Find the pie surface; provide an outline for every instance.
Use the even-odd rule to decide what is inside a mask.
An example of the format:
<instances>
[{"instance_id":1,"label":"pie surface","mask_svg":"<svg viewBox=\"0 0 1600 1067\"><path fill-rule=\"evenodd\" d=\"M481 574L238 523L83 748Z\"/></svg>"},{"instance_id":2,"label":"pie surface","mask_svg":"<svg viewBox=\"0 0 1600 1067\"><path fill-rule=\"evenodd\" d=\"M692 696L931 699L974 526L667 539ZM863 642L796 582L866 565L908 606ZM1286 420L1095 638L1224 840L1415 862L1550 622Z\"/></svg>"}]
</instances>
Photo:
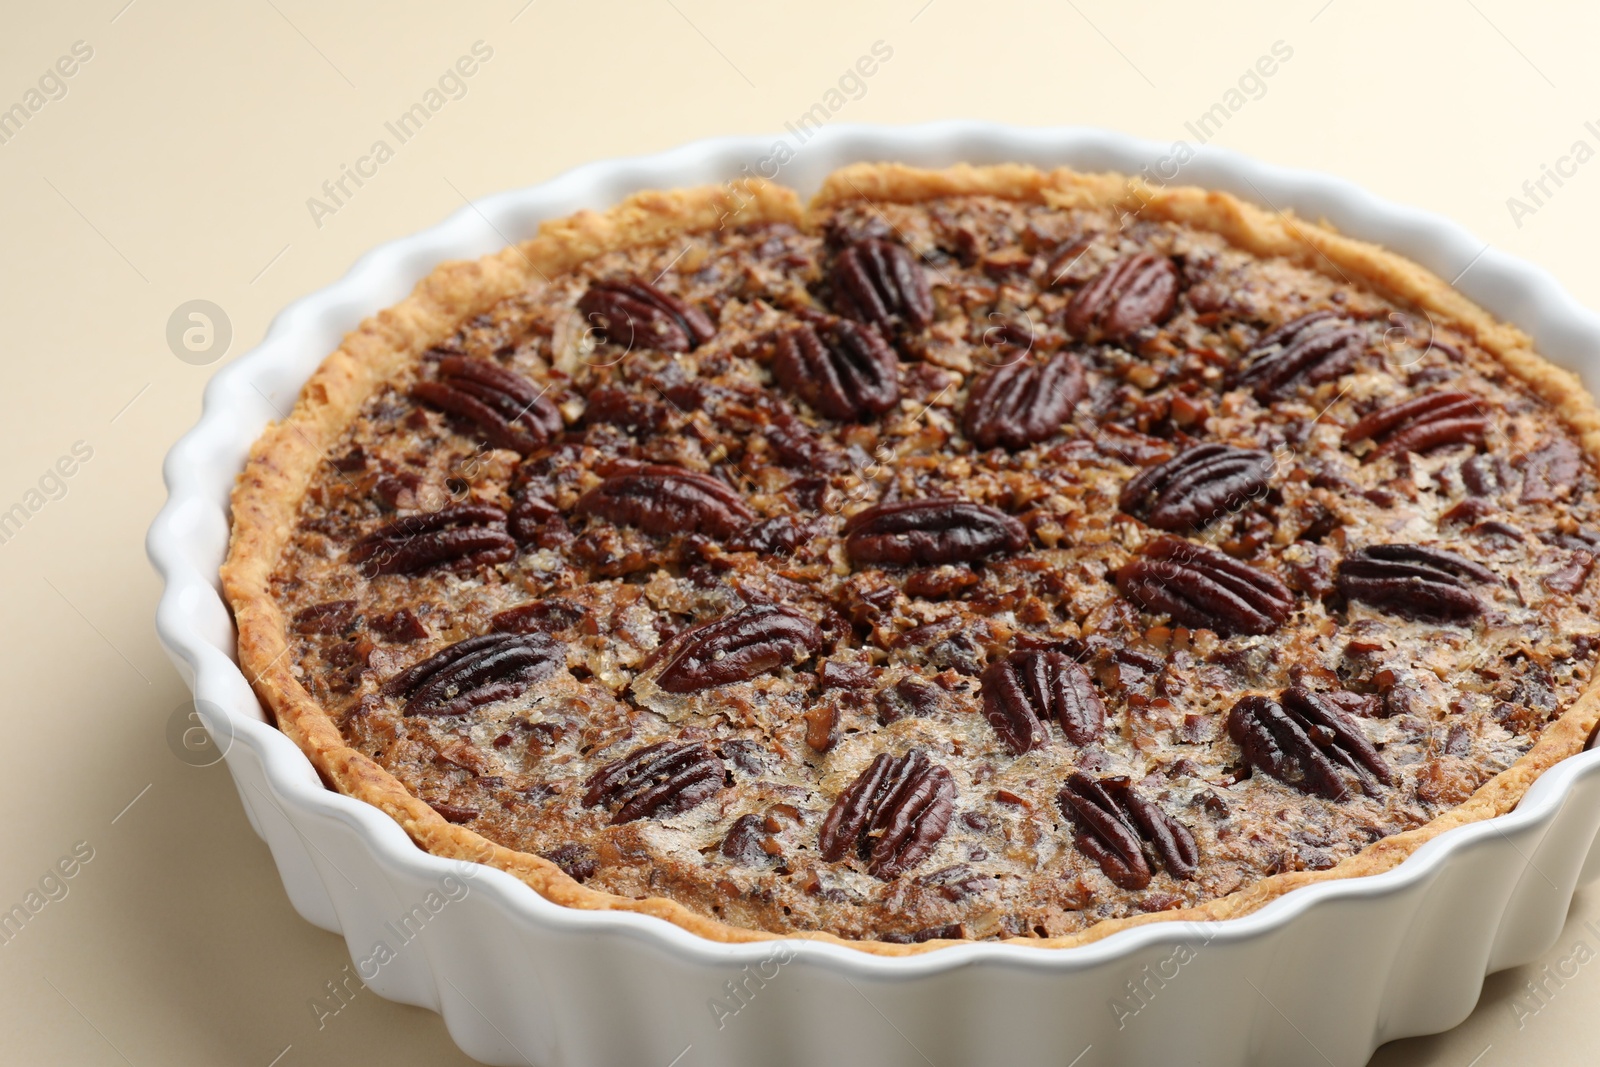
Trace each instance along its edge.
<instances>
[{"instance_id":1,"label":"pie surface","mask_svg":"<svg viewBox=\"0 0 1600 1067\"><path fill-rule=\"evenodd\" d=\"M646 195L606 215L562 220L510 255L442 268L408 302L363 326L314 378L294 415L260 442L236 492L234 546L224 575L254 685L333 785L385 807L427 849L505 866L559 903L647 911L719 939L808 934L898 953L964 939L1084 940L1134 922L1238 914L1306 881L1386 869L1440 829L1510 809L1539 771L1579 748L1596 717L1588 691L1599 643L1596 416L1575 381L1432 276L1382 250L1200 190L1149 190L1128 179L998 168L925 172L884 165L843 171L807 210L771 185Z\"/></svg>"}]
</instances>

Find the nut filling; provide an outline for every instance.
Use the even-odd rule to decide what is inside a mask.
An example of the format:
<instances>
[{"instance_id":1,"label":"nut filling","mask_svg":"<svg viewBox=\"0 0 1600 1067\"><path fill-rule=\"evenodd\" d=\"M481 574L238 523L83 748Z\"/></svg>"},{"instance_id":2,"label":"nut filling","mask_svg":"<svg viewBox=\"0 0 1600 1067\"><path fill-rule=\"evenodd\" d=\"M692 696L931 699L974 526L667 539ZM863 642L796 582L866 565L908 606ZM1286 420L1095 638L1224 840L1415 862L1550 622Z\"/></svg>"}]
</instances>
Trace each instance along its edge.
<instances>
[{"instance_id":1,"label":"nut filling","mask_svg":"<svg viewBox=\"0 0 1600 1067\"><path fill-rule=\"evenodd\" d=\"M1600 540L1596 468L1555 410L1469 336L1331 273L1244 253L1210 231L1106 210L966 195L825 208L812 226L738 225L593 257L471 318L378 389L314 473L270 588L288 620L294 676L336 720L344 738L450 821L511 849L544 856L586 887L630 898L663 897L738 928L893 942L1072 935L1100 921L1202 904L1282 872L1325 870L1387 836L1426 825L1518 760L1586 687L1600 640L1593 564Z\"/></svg>"}]
</instances>

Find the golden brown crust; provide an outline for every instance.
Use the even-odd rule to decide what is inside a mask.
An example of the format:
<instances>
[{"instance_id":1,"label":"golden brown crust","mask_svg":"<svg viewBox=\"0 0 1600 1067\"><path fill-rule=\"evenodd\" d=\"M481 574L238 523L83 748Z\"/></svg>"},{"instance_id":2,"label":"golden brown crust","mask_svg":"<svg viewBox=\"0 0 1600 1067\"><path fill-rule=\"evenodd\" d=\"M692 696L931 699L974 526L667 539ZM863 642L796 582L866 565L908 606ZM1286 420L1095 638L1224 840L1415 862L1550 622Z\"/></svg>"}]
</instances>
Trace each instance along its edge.
<instances>
[{"instance_id":1,"label":"golden brown crust","mask_svg":"<svg viewBox=\"0 0 1600 1067\"><path fill-rule=\"evenodd\" d=\"M385 810L424 849L440 856L481 861L511 873L554 902L579 908L628 910L658 916L713 941L738 942L798 935L884 955L914 954L957 942L909 944L843 940L828 934L777 934L724 924L664 898L630 899L585 888L542 857L507 849L439 815L378 764L349 746L333 720L295 678L288 661L286 624L268 585L310 477L339 433L395 369L452 333L461 320L597 254L737 222L784 221L804 224L806 214L792 192L752 180L721 187L639 194L606 213L587 212L544 224L535 238L474 263L445 263L423 280L406 300L362 323L309 380L293 412L259 439L233 493L233 541L221 577L238 626L239 659L254 688L328 784ZM830 175L811 205L812 212L855 200L910 202L946 196L981 194L1062 206L1114 207L1216 233L1252 255L1277 257L1366 286L1425 312L1435 323L1467 334L1559 413L1593 457L1600 458L1600 411L1572 374L1537 356L1523 332L1496 320L1434 275L1400 256L1288 214L1266 211L1223 193L1189 187L1161 188L1115 174L1083 174L1063 168L1049 173L1018 165L921 170L897 164L857 164ZM1332 868L1275 875L1200 906L1101 922L1070 937L1013 939L1040 948L1092 942L1131 925L1174 920L1211 920L1246 914L1294 888L1324 880L1388 871L1439 832L1514 809L1534 778L1581 747L1600 714L1596 687L1592 686L1543 732L1531 751L1460 804L1423 827L1382 839Z\"/></svg>"}]
</instances>

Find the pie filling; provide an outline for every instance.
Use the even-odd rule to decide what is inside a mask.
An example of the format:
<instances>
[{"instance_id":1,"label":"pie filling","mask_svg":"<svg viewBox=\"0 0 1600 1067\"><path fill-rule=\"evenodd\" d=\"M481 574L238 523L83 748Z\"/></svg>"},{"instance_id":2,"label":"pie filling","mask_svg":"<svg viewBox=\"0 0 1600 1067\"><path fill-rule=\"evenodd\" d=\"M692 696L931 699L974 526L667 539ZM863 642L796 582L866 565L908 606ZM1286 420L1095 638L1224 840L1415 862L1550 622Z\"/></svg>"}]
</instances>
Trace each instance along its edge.
<instances>
[{"instance_id":1,"label":"pie filling","mask_svg":"<svg viewBox=\"0 0 1600 1067\"><path fill-rule=\"evenodd\" d=\"M735 927L895 942L1070 935L1102 920L1201 904L1281 872L1326 869L1381 838L1427 824L1519 759L1587 685L1596 653L1596 470L1575 436L1527 386L1467 337L1338 276L1244 253L1209 231L1100 210L957 195L910 204L858 202L829 209L808 230L768 222L603 254L472 317L373 395L316 471L270 588L289 621L294 674L361 751L447 819L508 848L545 857L587 888L631 898L664 897Z\"/></svg>"}]
</instances>

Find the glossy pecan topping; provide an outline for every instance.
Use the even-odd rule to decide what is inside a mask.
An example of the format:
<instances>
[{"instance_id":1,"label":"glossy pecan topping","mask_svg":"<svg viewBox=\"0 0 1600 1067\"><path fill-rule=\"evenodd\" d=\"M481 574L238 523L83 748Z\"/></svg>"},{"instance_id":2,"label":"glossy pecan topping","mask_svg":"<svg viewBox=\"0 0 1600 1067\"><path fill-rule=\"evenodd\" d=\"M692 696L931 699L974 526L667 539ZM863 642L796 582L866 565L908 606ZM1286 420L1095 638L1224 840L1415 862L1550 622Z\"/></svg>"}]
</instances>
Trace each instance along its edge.
<instances>
[{"instance_id":1,"label":"glossy pecan topping","mask_svg":"<svg viewBox=\"0 0 1600 1067\"><path fill-rule=\"evenodd\" d=\"M1057 720L1068 739L1079 746L1096 740L1104 728L1106 709L1086 670L1063 653L1051 650L1015 651L989 665L980 678L985 717L1008 747L1017 755L1045 745L1049 740L1047 721Z\"/></svg>"},{"instance_id":2,"label":"glossy pecan topping","mask_svg":"<svg viewBox=\"0 0 1600 1067\"><path fill-rule=\"evenodd\" d=\"M996 554L1023 550L1029 543L1027 531L1019 521L990 506L952 498L935 498L887 503L870 507L852 516L845 526L847 552L857 564L934 565L977 561Z\"/></svg>"},{"instance_id":3,"label":"glossy pecan topping","mask_svg":"<svg viewBox=\"0 0 1600 1067\"><path fill-rule=\"evenodd\" d=\"M1245 696L1231 708L1227 725L1229 735L1239 745L1249 763L1296 790L1334 800L1345 799L1352 779L1361 793L1376 795L1379 785L1393 784L1393 772L1354 718L1329 696L1296 686L1283 692L1279 701L1263 695Z\"/></svg>"},{"instance_id":4,"label":"glossy pecan topping","mask_svg":"<svg viewBox=\"0 0 1600 1067\"><path fill-rule=\"evenodd\" d=\"M714 686L743 681L806 658L822 646L822 633L817 624L795 609L784 605L755 605L687 630L673 641L666 664L655 679L658 687L671 693L691 693Z\"/></svg>"},{"instance_id":5,"label":"glossy pecan topping","mask_svg":"<svg viewBox=\"0 0 1600 1067\"><path fill-rule=\"evenodd\" d=\"M417 400L473 422L491 445L527 455L547 444L563 425L559 411L536 383L487 359L449 355L439 362L437 378L417 382L410 393Z\"/></svg>"},{"instance_id":6,"label":"glossy pecan topping","mask_svg":"<svg viewBox=\"0 0 1600 1067\"><path fill-rule=\"evenodd\" d=\"M637 347L669 352L687 352L713 339L716 327L703 311L641 279L632 278L595 282L579 300L577 306L587 322L608 342L630 349Z\"/></svg>"},{"instance_id":7,"label":"glossy pecan topping","mask_svg":"<svg viewBox=\"0 0 1600 1067\"><path fill-rule=\"evenodd\" d=\"M387 681L383 687L384 694L404 698L403 715L458 716L480 706L517 696L530 686L549 677L565 666L565 647L542 633L516 634L494 633L466 639L447 647Z\"/></svg>"},{"instance_id":8,"label":"glossy pecan topping","mask_svg":"<svg viewBox=\"0 0 1600 1067\"><path fill-rule=\"evenodd\" d=\"M671 816L690 810L720 791L726 785L726 767L704 742L663 741L648 745L600 768L587 781L584 802L588 807L604 806L612 811L612 824L626 823L642 817Z\"/></svg>"},{"instance_id":9,"label":"glossy pecan topping","mask_svg":"<svg viewBox=\"0 0 1600 1067\"><path fill-rule=\"evenodd\" d=\"M1125 890L1145 889L1153 877L1152 860L1161 865L1177 879L1189 879L1195 875L1199 859L1198 849L1190 831L1133 788L1127 776L1116 776L1096 780L1080 772L1073 772L1057 797L1061 810L1079 828L1074 842L1080 850L1096 861L1108 878Z\"/></svg>"},{"instance_id":10,"label":"glossy pecan topping","mask_svg":"<svg viewBox=\"0 0 1600 1067\"><path fill-rule=\"evenodd\" d=\"M1306 314L1283 324L1261 337L1247 355L1245 364L1232 383L1236 387L1249 388L1264 403L1290 396L1300 385L1314 385L1339 377L1351 368L1365 347L1362 331L1349 321L1325 310Z\"/></svg>"},{"instance_id":11,"label":"glossy pecan topping","mask_svg":"<svg viewBox=\"0 0 1600 1067\"><path fill-rule=\"evenodd\" d=\"M843 421L860 421L889 410L899 399L898 356L878 333L856 322L841 318L816 316L783 330L776 339L772 371L780 386L826 417Z\"/></svg>"},{"instance_id":12,"label":"glossy pecan topping","mask_svg":"<svg viewBox=\"0 0 1600 1067\"><path fill-rule=\"evenodd\" d=\"M963 414L963 432L979 449L999 447L1017 451L1056 435L1086 393L1087 385L1081 362L1071 353L1061 352L1041 361L1022 356L986 373L972 386Z\"/></svg>"},{"instance_id":13,"label":"glossy pecan topping","mask_svg":"<svg viewBox=\"0 0 1600 1067\"><path fill-rule=\"evenodd\" d=\"M656 535L700 533L721 539L730 537L753 522L756 516L736 490L711 475L666 465L651 465L610 476L580 498L575 508L580 514L595 515L611 522L631 526Z\"/></svg>"},{"instance_id":14,"label":"glossy pecan topping","mask_svg":"<svg viewBox=\"0 0 1600 1067\"><path fill-rule=\"evenodd\" d=\"M1119 499L1119 508L1162 530L1179 531L1200 528L1227 512L1235 511L1264 492L1273 468L1273 457L1265 451L1238 448L1218 443L1205 443L1188 448L1166 461L1146 469L1126 485Z\"/></svg>"},{"instance_id":15,"label":"glossy pecan topping","mask_svg":"<svg viewBox=\"0 0 1600 1067\"><path fill-rule=\"evenodd\" d=\"M1489 419L1481 400L1469 393L1441 391L1425 394L1370 413L1348 428L1343 439L1347 447L1363 441L1371 441L1376 446L1362 458L1367 462L1398 452L1424 452L1437 447L1463 444L1482 445L1489 426Z\"/></svg>"},{"instance_id":16,"label":"glossy pecan topping","mask_svg":"<svg viewBox=\"0 0 1600 1067\"><path fill-rule=\"evenodd\" d=\"M1170 258L1146 252L1125 256L1104 267L1097 276L1076 293L1065 312L1064 325L1075 337L1091 340L1122 340L1147 326L1160 324L1170 317L1176 306L1179 284L1177 270Z\"/></svg>"},{"instance_id":17,"label":"glossy pecan topping","mask_svg":"<svg viewBox=\"0 0 1600 1067\"><path fill-rule=\"evenodd\" d=\"M913 330L923 329L932 322L934 309L930 288L923 267L909 251L898 243L882 238L867 238L851 244L839 253L833 264L835 302L841 312L858 321L886 328L902 325Z\"/></svg>"},{"instance_id":18,"label":"glossy pecan topping","mask_svg":"<svg viewBox=\"0 0 1600 1067\"><path fill-rule=\"evenodd\" d=\"M359 541L351 548L348 558L368 576L417 573L443 564L472 567L503 562L516 556L516 544L506 531L507 512L490 503L452 505L434 512L405 517L391 521Z\"/></svg>"},{"instance_id":19,"label":"glossy pecan topping","mask_svg":"<svg viewBox=\"0 0 1600 1067\"><path fill-rule=\"evenodd\" d=\"M1236 560L1215 549L1176 538L1162 537L1146 545L1141 554L1117 572L1117 585L1129 599L1151 613L1170 615L1174 622L1187 627L1207 627L1222 635L1269 633L1283 623L1294 608L1294 596L1275 575Z\"/></svg>"},{"instance_id":20,"label":"glossy pecan topping","mask_svg":"<svg viewBox=\"0 0 1600 1067\"><path fill-rule=\"evenodd\" d=\"M819 847L824 859L837 862L853 851L868 862L868 872L886 882L911 869L931 854L946 832L953 813L957 790L952 774L943 766L930 762L924 749L914 748L898 758L881 752L864 772L839 795L825 819L819 834Z\"/></svg>"},{"instance_id":21,"label":"glossy pecan topping","mask_svg":"<svg viewBox=\"0 0 1600 1067\"><path fill-rule=\"evenodd\" d=\"M1338 589L1347 599L1366 603L1383 611L1411 619L1442 621L1468 619L1483 613L1484 607L1471 586L1498 582L1497 576L1489 569L1450 551L1413 544L1374 545L1351 553L1340 564L1337 579Z\"/></svg>"}]
</instances>

